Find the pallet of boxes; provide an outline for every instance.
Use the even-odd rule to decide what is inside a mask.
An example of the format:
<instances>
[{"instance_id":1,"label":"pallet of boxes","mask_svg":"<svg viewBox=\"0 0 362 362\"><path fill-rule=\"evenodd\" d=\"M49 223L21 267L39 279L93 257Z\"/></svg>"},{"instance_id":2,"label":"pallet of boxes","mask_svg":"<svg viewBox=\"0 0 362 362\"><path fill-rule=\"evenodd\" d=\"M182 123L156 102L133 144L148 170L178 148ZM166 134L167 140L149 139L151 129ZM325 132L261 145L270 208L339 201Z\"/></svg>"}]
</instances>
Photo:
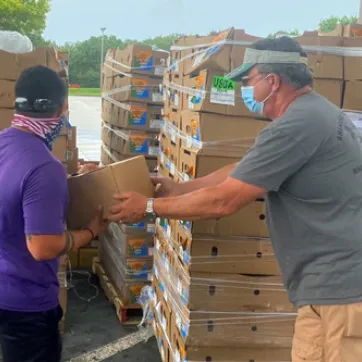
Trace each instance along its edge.
<instances>
[{"instance_id":1,"label":"pallet of boxes","mask_svg":"<svg viewBox=\"0 0 362 362\"><path fill-rule=\"evenodd\" d=\"M37 48L33 52L22 54L15 54L0 50L0 131L10 127L14 114L15 94L15 82L23 71L27 68L38 65L47 66L60 74L66 84L68 84L67 77L67 71L68 61L66 53L59 53L53 48ZM76 132L76 128L65 125L61 133L53 146L53 153L64 165L68 173L73 173L77 171L77 163ZM66 259L62 258L59 269L60 297L60 301L65 316L66 310L67 293L66 278ZM60 326L61 331L64 331L64 316Z\"/></svg>"},{"instance_id":2,"label":"pallet of boxes","mask_svg":"<svg viewBox=\"0 0 362 362\"><path fill-rule=\"evenodd\" d=\"M108 50L103 70L104 77L103 84L102 115L103 119L101 161L103 165L110 165L140 155L145 157L149 171L153 172L156 168L159 145L158 139L162 121L161 113L163 104L161 95L162 77L165 70L168 53L164 51L155 51L151 47L142 45L132 45L122 50ZM93 269L100 278L104 289L117 308L117 315L123 324L139 322L142 312L137 302L143 287L150 283L153 265L154 225L142 223L135 225L112 224L106 234L102 236L99 246L99 259L94 262Z\"/></svg>"},{"instance_id":3,"label":"pallet of boxes","mask_svg":"<svg viewBox=\"0 0 362 362\"><path fill-rule=\"evenodd\" d=\"M190 361L240 361L290 362L293 331L296 314L283 286L278 266L273 253L265 220L265 205L262 199L251 204L234 215L215 221L202 221L194 222L160 219L156 226L153 287L154 291L153 310L155 319L153 324L162 360L171 362ZM206 37L186 37L176 41L173 48L170 70L164 77L165 125L161 132L161 152L159 158L159 172L164 176L182 182L206 175L226 165L237 162L244 156L258 134L268 124L265 120L257 118L246 109L241 98L241 85L222 77L242 63L245 46L231 44L257 40L241 30L230 29L216 36Z\"/></svg>"},{"instance_id":4,"label":"pallet of boxes","mask_svg":"<svg viewBox=\"0 0 362 362\"><path fill-rule=\"evenodd\" d=\"M102 110L103 125L102 139L103 143L101 157L101 161L105 165L141 154L146 157L151 172L155 169L157 162L157 156L159 147L158 136L162 122L161 118L162 100L161 91L162 77L165 69L168 52L155 50L148 46L142 45L130 45L124 50L109 50L106 56L103 72L104 72Z\"/></svg>"}]
</instances>

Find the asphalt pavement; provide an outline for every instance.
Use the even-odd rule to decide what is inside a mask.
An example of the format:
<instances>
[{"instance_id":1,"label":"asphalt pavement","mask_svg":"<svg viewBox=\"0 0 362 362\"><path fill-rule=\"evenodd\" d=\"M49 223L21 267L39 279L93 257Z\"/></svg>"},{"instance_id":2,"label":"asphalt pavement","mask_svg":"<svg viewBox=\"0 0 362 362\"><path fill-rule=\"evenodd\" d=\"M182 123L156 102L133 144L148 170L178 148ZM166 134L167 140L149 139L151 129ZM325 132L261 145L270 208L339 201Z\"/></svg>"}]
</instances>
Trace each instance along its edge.
<instances>
[{"instance_id":1,"label":"asphalt pavement","mask_svg":"<svg viewBox=\"0 0 362 362\"><path fill-rule=\"evenodd\" d=\"M70 124L77 127L77 141L79 149L79 158L89 161L100 161L101 137L101 97L69 97L70 115Z\"/></svg>"}]
</instances>

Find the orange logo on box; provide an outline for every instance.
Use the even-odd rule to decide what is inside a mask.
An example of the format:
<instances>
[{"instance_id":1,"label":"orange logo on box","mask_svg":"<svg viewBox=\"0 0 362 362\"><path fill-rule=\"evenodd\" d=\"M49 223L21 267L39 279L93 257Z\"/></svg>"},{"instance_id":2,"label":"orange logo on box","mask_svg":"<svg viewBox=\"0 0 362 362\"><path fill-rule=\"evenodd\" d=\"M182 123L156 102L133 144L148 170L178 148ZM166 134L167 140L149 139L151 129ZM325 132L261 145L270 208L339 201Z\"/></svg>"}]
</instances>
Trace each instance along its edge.
<instances>
[{"instance_id":1,"label":"orange logo on box","mask_svg":"<svg viewBox=\"0 0 362 362\"><path fill-rule=\"evenodd\" d=\"M152 56L152 51L150 50L145 50L143 51L139 51L135 52L136 57L139 59L140 63L147 63L148 61Z\"/></svg>"},{"instance_id":2,"label":"orange logo on box","mask_svg":"<svg viewBox=\"0 0 362 362\"><path fill-rule=\"evenodd\" d=\"M135 106L131 106L131 107L130 111L132 115L136 118L140 118L146 111L147 113L147 107Z\"/></svg>"},{"instance_id":3,"label":"orange logo on box","mask_svg":"<svg viewBox=\"0 0 362 362\"><path fill-rule=\"evenodd\" d=\"M201 88L205 83L205 77L203 76L198 76L194 78L195 84L196 82L196 87L199 88Z\"/></svg>"},{"instance_id":4,"label":"orange logo on box","mask_svg":"<svg viewBox=\"0 0 362 362\"><path fill-rule=\"evenodd\" d=\"M225 31L221 33L212 40L213 43L218 42L225 39L225 37L226 39L229 33L229 31Z\"/></svg>"},{"instance_id":5,"label":"orange logo on box","mask_svg":"<svg viewBox=\"0 0 362 362\"><path fill-rule=\"evenodd\" d=\"M132 83L136 88L136 89L140 91L144 88L149 85L149 80L145 79L132 79Z\"/></svg>"},{"instance_id":6,"label":"orange logo on box","mask_svg":"<svg viewBox=\"0 0 362 362\"><path fill-rule=\"evenodd\" d=\"M131 133L130 138L135 146L138 147L138 146L142 146L144 143L148 138L149 137L145 134L139 135L132 135Z\"/></svg>"},{"instance_id":7,"label":"orange logo on box","mask_svg":"<svg viewBox=\"0 0 362 362\"><path fill-rule=\"evenodd\" d=\"M193 136L197 134L197 132L198 124L196 120L192 119L191 121L192 133Z\"/></svg>"}]
</instances>

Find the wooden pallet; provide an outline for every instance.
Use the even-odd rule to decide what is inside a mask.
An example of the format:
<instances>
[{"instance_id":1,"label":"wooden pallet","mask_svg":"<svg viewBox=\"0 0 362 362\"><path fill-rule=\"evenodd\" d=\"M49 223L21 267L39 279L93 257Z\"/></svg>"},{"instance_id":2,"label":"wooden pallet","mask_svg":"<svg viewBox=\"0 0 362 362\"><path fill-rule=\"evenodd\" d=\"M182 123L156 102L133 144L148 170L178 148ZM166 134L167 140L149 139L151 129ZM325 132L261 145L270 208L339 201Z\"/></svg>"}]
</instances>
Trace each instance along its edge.
<instances>
[{"instance_id":1,"label":"wooden pallet","mask_svg":"<svg viewBox=\"0 0 362 362\"><path fill-rule=\"evenodd\" d=\"M116 313L119 320L123 325L137 325L141 322L143 315L143 311L140 305L125 305L122 301L122 299L116 291L111 281L107 275L103 266L98 257L93 258L92 272L98 277L100 285L104 292L107 299L114 305L116 309Z\"/></svg>"}]
</instances>

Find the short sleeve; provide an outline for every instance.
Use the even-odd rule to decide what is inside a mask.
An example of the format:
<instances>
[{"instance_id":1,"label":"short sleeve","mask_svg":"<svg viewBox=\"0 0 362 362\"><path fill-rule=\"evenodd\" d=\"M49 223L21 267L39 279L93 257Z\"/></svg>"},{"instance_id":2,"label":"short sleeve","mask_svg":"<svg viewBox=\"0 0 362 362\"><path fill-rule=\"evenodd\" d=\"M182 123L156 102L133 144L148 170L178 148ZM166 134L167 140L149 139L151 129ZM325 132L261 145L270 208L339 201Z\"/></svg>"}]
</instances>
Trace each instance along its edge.
<instances>
[{"instance_id":1,"label":"short sleeve","mask_svg":"<svg viewBox=\"0 0 362 362\"><path fill-rule=\"evenodd\" d=\"M22 202L25 230L25 234L48 235L60 235L64 233L65 215L68 200L67 179L64 167L59 162L49 162L38 167L31 172L23 183L23 198Z\"/></svg>"},{"instance_id":2,"label":"short sleeve","mask_svg":"<svg viewBox=\"0 0 362 362\"><path fill-rule=\"evenodd\" d=\"M231 177L242 181L265 189L268 191L278 191L283 182L285 181L296 172L308 161L309 157L296 140L292 137L273 127L268 127L261 132L255 143L246 155L232 172Z\"/></svg>"}]
</instances>

